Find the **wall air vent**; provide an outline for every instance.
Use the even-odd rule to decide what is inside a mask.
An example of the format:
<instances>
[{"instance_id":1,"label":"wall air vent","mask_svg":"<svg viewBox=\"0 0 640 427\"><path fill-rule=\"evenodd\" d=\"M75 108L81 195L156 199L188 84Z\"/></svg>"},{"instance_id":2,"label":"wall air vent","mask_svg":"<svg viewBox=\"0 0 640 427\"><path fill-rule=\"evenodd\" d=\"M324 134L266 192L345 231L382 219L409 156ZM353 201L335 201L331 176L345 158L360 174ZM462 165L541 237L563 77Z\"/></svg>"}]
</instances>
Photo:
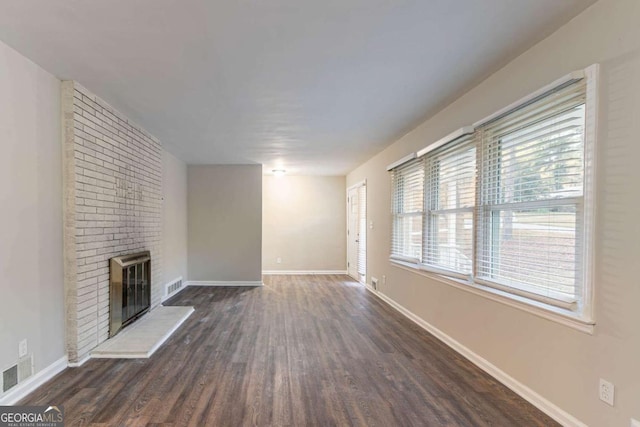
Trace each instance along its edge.
<instances>
[{"instance_id":1,"label":"wall air vent","mask_svg":"<svg viewBox=\"0 0 640 427\"><path fill-rule=\"evenodd\" d=\"M166 286L166 296L168 297L179 291L183 286L183 282L182 278L180 278L170 283Z\"/></svg>"},{"instance_id":2,"label":"wall air vent","mask_svg":"<svg viewBox=\"0 0 640 427\"><path fill-rule=\"evenodd\" d=\"M18 384L18 365L15 365L2 372L2 391L5 392L9 390L13 387Z\"/></svg>"}]
</instances>

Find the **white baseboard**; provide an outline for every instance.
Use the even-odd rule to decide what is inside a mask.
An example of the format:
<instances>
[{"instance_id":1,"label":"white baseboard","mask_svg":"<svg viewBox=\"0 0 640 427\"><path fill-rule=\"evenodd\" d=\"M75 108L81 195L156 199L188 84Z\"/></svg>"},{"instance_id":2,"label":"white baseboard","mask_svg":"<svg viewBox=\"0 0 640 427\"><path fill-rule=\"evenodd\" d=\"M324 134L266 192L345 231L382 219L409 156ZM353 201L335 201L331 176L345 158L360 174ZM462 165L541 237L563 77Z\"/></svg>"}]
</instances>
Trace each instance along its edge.
<instances>
[{"instance_id":1,"label":"white baseboard","mask_svg":"<svg viewBox=\"0 0 640 427\"><path fill-rule=\"evenodd\" d=\"M379 291L375 291L367 284L366 289L385 302L409 319L430 333L507 387L562 425L566 427L588 427L582 422L556 405L505 372L442 331L435 327Z\"/></svg>"},{"instance_id":2,"label":"white baseboard","mask_svg":"<svg viewBox=\"0 0 640 427\"><path fill-rule=\"evenodd\" d=\"M344 270L266 270L261 273L264 275L346 275L348 271Z\"/></svg>"},{"instance_id":3,"label":"white baseboard","mask_svg":"<svg viewBox=\"0 0 640 427\"><path fill-rule=\"evenodd\" d=\"M0 405L8 406L9 405L14 405L22 399L31 393L36 389L67 368L68 364L67 356L64 356L17 385L0 398Z\"/></svg>"},{"instance_id":4,"label":"white baseboard","mask_svg":"<svg viewBox=\"0 0 640 427\"><path fill-rule=\"evenodd\" d=\"M231 287L241 287L239 286L255 287L264 286L263 281L187 281L185 286L208 286Z\"/></svg>"}]
</instances>

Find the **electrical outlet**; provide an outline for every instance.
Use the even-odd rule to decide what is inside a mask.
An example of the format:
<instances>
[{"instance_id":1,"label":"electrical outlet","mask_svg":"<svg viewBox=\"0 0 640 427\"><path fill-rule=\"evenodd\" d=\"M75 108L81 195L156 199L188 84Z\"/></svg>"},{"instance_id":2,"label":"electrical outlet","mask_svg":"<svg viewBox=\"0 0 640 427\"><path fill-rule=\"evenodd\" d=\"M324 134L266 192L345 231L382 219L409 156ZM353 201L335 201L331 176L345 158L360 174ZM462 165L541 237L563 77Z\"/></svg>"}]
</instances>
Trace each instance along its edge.
<instances>
[{"instance_id":1,"label":"electrical outlet","mask_svg":"<svg viewBox=\"0 0 640 427\"><path fill-rule=\"evenodd\" d=\"M639 421L635 419L631 419L630 426L631 427L640 427L640 421Z\"/></svg>"},{"instance_id":2,"label":"electrical outlet","mask_svg":"<svg viewBox=\"0 0 640 427\"><path fill-rule=\"evenodd\" d=\"M282 259L281 257L277 257L276 262L278 263L276 264L280 264L282 263Z\"/></svg>"},{"instance_id":3,"label":"electrical outlet","mask_svg":"<svg viewBox=\"0 0 640 427\"><path fill-rule=\"evenodd\" d=\"M610 405L614 407L614 394L615 390L613 384L603 379L600 379L599 386L599 396L601 400Z\"/></svg>"},{"instance_id":4,"label":"electrical outlet","mask_svg":"<svg viewBox=\"0 0 640 427\"><path fill-rule=\"evenodd\" d=\"M19 356L20 358L25 357L28 353L28 348L27 339L25 339L19 342Z\"/></svg>"},{"instance_id":5,"label":"electrical outlet","mask_svg":"<svg viewBox=\"0 0 640 427\"><path fill-rule=\"evenodd\" d=\"M382 285L386 285L386 275L382 275Z\"/></svg>"}]
</instances>

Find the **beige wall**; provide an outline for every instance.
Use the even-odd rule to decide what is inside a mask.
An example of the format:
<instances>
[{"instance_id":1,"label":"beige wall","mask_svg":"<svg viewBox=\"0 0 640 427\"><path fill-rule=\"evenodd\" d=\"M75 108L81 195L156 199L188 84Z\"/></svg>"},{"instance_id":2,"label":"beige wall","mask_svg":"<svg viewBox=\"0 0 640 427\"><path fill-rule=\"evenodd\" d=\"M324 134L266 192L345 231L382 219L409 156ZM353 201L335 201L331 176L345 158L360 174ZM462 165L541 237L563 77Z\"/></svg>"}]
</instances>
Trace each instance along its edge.
<instances>
[{"instance_id":1,"label":"beige wall","mask_svg":"<svg viewBox=\"0 0 640 427\"><path fill-rule=\"evenodd\" d=\"M388 278L382 292L569 413L591 426L628 426L630 417L640 418L640 286L636 268L640 245L640 201L637 196L640 179L640 43L640 2L636 0L601 0L544 41L535 46L433 117L348 175L347 185L367 178L369 219L377 225L368 235L369 275ZM598 146L598 199L596 289L596 325L594 334L590 335L390 265L388 258L390 243L389 178L384 166L463 126L475 122L573 70L584 68L593 63L602 64ZM605 378L616 385L615 408L598 400L598 378Z\"/></svg>"},{"instance_id":2,"label":"beige wall","mask_svg":"<svg viewBox=\"0 0 640 427\"><path fill-rule=\"evenodd\" d=\"M307 271L346 270L346 205L345 176L287 176L277 177L270 175L264 175L263 180L263 267L264 271ZM281 263L277 264L277 258L281 258Z\"/></svg>"},{"instance_id":3,"label":"beige wall","mask_svg":"<svg viewBox=\"0 0 640 427\"><path fill-rule=\"evenodd\" d=\"M163 219L163 274L164 278L163 287L175 279L182 277L185 282L188 278L187 273L187 167L185 163L167 151L163 150L162 163Z\"/></svg>"},{"instance_id":4,"label":"beige wall","mask_svg":"<svg viewBox=\"0 0 640 427\"><path fill-rule=\"evenodd\" d=\"M203 166L189 165L188 170L188 276L190 281L261 281L262 213L262 165L213 165Z\"/></svg>"},{"instance_id":5,"label":"beige wall","mask_svg":"<svg viewBox=\"0 0 640 427\"><path fill-rule=\"evenodd\" d=\"M18 341L27 338L29 350L34 356L36 372L65 356L62 212L62 154L60 136L60 81L30 61L0 42L0 146L2 150L0 157L0 260L0 371L18 362Z\"/></svg>"}]
</instances>

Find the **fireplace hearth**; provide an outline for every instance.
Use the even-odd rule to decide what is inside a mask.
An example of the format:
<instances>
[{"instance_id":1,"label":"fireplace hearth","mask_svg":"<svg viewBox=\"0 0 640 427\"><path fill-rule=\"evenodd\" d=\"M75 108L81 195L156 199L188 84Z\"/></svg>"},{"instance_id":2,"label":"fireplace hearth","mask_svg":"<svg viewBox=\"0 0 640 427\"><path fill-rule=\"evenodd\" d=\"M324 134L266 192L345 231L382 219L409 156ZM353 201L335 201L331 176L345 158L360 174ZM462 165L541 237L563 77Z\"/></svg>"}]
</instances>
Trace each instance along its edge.
<instances>
[{"instance_id":1,"label":"fireplace hearth","mask_svg":"<svg viewBox=\"0 0 640 427\"><path fill-rule=\"evenodd\" d=\"M115 336L122 328L131 323L148 311L150 307L151 273L151 258L149 250L138 253L110 258L110 312L109 337Z\"/></svg>"}]
</instances>

